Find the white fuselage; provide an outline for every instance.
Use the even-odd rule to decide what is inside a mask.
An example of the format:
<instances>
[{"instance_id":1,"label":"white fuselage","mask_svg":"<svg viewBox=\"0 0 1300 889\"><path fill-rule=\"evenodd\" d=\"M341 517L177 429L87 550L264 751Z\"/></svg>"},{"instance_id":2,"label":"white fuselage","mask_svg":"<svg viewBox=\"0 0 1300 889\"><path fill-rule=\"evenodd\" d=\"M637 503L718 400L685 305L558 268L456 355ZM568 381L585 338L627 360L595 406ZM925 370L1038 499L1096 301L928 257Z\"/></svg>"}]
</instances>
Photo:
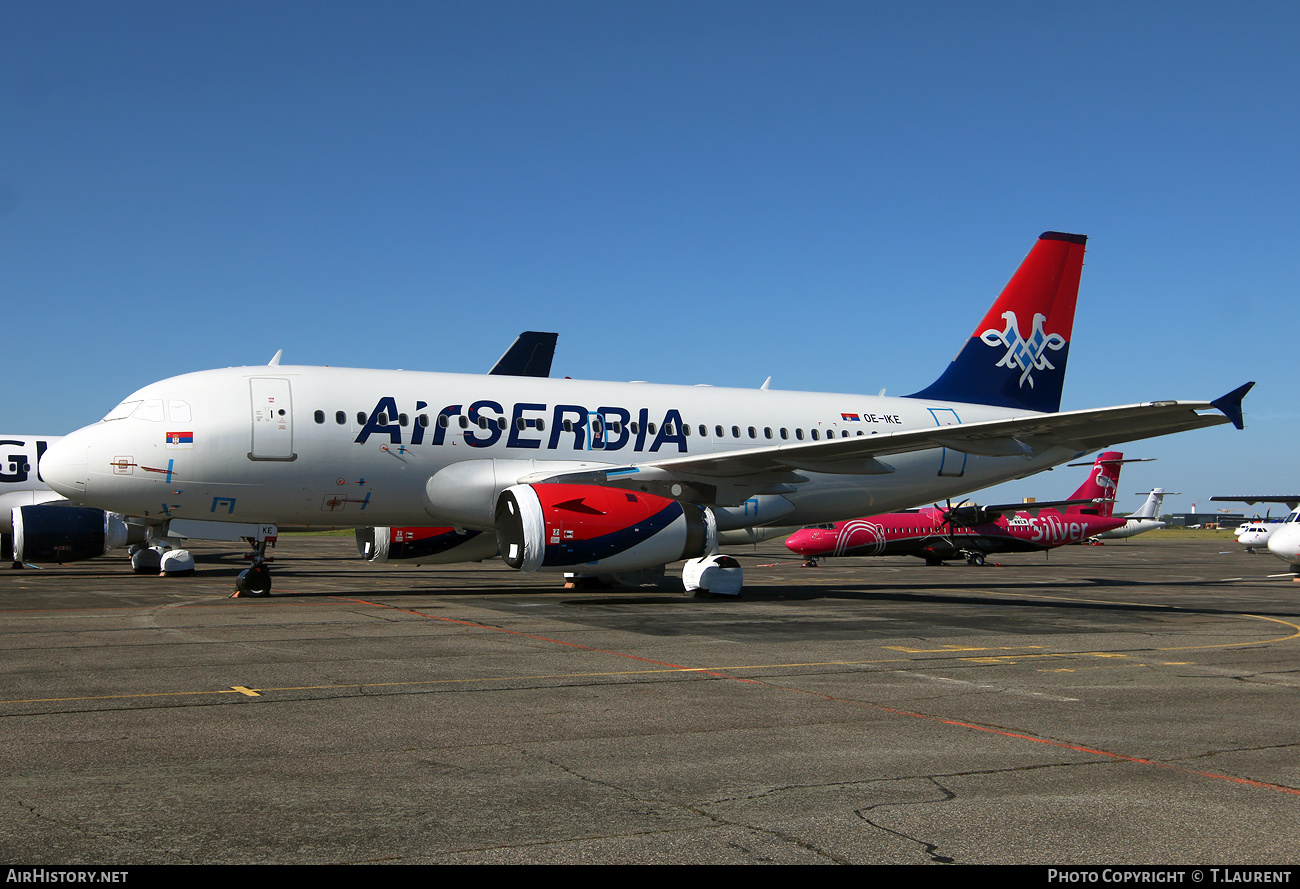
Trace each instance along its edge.
<instances>
[{"instance_id":1,"label":"white fuselage","mask_svg":"<svg viewBox=\"0 0 1300 889\"><path fill-rule=\"evenodd\" d=\"M1100 539L1118 539L1127 538L1158 529L1166 526L1165 522L1158 520L1166 492L1164 488L1155 488L1148 495L1148 499L1139 510L1129 515L1128 520L1122 527L1097 535Z\"/></svg>"},{"instance_id":2,"label":"white fuselage","mask_svg":"<svg viewBox=\"0 0 1300 889\"><path fill-rule=\"evenodd\" d=\"M1103 539L1120 539L1134 536L1165 527L1166 523L1157 519L1139 518L1130 517L1124 525L1114 530L1105 532L1096 536Z\"/></svg>"},{"instance_id":3,"label":"white fuselage","mask_svg":"<svg viewBox=\"0 0 1300 889\"><path fill-rule=\"evenodd\" d=\"M1270 526L1274 529L1267 539L1267 547L1271 553L1287 562L1294 567L1300 565L1300 509L1291 512L1282 524Z\"/></svg>"},{"instance_id":4,"label":"white fuselage","mask_svg":"<svg viewBox=\"0 0 1300 889\"><path fill-rule=\"evenodd\" d=\"M1282 523L1275 521L1266 522L1260 521L1252 521L1241 524L1234 533L1239 543L1252 552L1258 547L1266 547L1275 530L1281 527Z\"/></svg>"},{"instance_id":5,"label":"white fuselage","mask_svg":"<svg viewBox=\"0 0 1300 889\"><path fill-rule=\"evenodd\" d=\"M210 521L342 526L451 524L482 529L493 528L493 497L471 504L449 502L429 480L454 463L496 460L513 478L582 468L617 467L674 457L724 453L1034 414L1005 408L857 395L335 368L281 366L234 368L181 375L137 391L108 417L65 438L44 473L56 489L80 502L161 522L175 517ZM808 471L764 482L729 504L719 526L798 525L902 509L1021 477L1075 458L1081 452L1064 446L1038 450L1031 456L974 456L938 447L888 457L890 472L861 475Z\"/></svg>"}]
</instances>

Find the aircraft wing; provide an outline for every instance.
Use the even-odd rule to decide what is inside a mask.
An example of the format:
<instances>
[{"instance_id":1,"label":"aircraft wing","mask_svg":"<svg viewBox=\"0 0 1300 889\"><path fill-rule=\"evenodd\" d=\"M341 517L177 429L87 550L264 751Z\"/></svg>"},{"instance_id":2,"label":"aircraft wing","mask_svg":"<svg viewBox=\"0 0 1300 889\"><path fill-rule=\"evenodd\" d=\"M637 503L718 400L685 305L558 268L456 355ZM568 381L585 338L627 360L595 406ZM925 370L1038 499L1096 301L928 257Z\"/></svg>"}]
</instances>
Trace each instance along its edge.
<instances>
[{"instance_id":1,"label":"aircraft wing","mask_svg":"<svg viewBox=\"0 0 1300 889\"><path fill-rule=\"evenodd\" d=\"M1294 510L1300 503L1300 495L1247 495L1245 496L1219 496L1211 497L1210 501L1242 502L1252 506L1257 503L1282 503L1287 505L1289 509Z\"/></svg>"},{"instance_id":2,"label":"aircraft wing","mask_svg":"<svg viewBox=\"0 0 1300 889\"><path fill-rule=\"evenodd\" d=\"M1058 509L1078 505L1099 505L1115 502L1107 498L1085 498L1068 500L1023 502L1008 504L998 504L972 507L980 513L992 515L1013 515L1019 513L1028 513L1036 517L1039 511L1046 509ZM963 507L959 506L954 509L960 511Z\"/></svg>"},{"instance_id":3,"label":"aircraft wing","mask_svg":"<svg viewBox=\"0 0 1300 889\"><path fill-rule=\"evenodd\" d=\"M1033 455L1059 446L1086 453L1117 444L1230 422L1242 429L1241 400L1254 383L1249 383L1212 402L1158 401L1132 405L1027 416L822 441L770 446L695 456L674 457L626 465L530 475L519 482L558 482L632 488L684 500L732 505L758 493L784 493L794 489L786 486L805 480L802 471L837 474L891 474L895 469L879 458L940 447L975 455L996 456Z\"/></svg>"}]
</instances>

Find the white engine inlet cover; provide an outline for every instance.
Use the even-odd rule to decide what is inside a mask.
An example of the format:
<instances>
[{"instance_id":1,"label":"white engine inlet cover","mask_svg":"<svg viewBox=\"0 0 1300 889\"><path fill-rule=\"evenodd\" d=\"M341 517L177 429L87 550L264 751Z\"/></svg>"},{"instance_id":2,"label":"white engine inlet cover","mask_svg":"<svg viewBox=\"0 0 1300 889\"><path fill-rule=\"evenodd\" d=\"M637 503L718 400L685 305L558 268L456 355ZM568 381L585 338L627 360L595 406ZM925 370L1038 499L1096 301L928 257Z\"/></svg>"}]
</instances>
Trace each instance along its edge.
<instances>
[{"instance_id":1,"label":"white engine inlet cover","mask_svg":"<svg viewBox=\"0 0 1300 889\"><path fill-rule=\"evenodd\" d=\"M715 595L738 596L743 586L743 569L733 557L719 554L690 560L686 562L683 568L683 582L687 592L706 591Z\"/></svg>"},{"instance_id":2,"label":"white engine inlet cover","mask_svg":"<svg viewBox=\"0 0 1300 889\"><path fill-rule=\"evenodd\" d=\"M181 549L173 549L162 554L160 560L160 573L167 576L179 576L191 574L195 571L195 560L189 551Z\"/></svg>"}]
</instances>

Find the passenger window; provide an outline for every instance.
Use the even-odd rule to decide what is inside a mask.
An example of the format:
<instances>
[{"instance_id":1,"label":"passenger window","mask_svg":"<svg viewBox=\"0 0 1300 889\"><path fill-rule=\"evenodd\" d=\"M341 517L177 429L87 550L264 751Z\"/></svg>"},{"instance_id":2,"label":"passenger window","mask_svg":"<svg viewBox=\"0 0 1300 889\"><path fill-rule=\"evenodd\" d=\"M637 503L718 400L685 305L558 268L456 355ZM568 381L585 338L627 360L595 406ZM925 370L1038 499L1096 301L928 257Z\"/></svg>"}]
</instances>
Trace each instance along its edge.
<instances>
[{"instance_id":1,"label":"passenger window","mask_svg":"<svg viewBox=\"0 0 1300 889\"><path fill-rule=\"evenodd\" d=\"M404 427L408 425L409 421L409 416L404 413L399 414L398 422L400 426Z\"/></svg>"},{"instance_id":2,"label":"passenger window","mask_svg":"<svg viewBox=\"0 0 1300 889\"><path fill-rule=\"evenodd\" d=\"M320 410L316 410L314 413L314 421L318 424L324 424L325 420L325 416L324 411Z\"/></svg>"},{"instance_id":3,"label":"passenger window","mask_svg":"<svg viewBox=\"0 0 1300 889\"><path fill-rule=\"evenodd\" d=\"M335 417L336 424L341 425L346 424L346 416L345 412L340 410L336 412Z\"/></svg>"}]
</instances>

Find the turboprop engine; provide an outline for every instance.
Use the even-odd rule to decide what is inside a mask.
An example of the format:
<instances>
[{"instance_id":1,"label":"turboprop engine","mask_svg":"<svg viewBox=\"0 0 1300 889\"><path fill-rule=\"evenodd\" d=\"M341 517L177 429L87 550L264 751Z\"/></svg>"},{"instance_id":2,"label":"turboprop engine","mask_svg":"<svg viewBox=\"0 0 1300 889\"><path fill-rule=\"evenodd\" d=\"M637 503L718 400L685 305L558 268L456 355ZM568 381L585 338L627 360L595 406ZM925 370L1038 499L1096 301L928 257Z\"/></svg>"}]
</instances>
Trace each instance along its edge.
<instances>
[{"instance_id":1,"label":"turboprop engine","mask_svg":"<svg viewBox=\"0 0 1300 889\"><path fill-rule=\"evenodd\" d=\"M600 486L549 483L514 485L501 493L495 508L496 538L503 559L510 567L526 571L548 570L590 573L609 573L651 568L717 551L717 524L712 509L644 493Z\"/></svg>"},{"instance_id":2,"label":"turboprop engine","mask_svg":"<svg viewBox=\"0 0 1300 889\"><path fill-rule=\"evenodd\" d=\"M37 505L13 508L13 558L17 561L66 563L98 557L114 549L130 544L143 542L148 535L142 526L128 524L121 515L87 507L67 505Z\"/></svg>"},{"instance_id":3,"label":"turboprop engine","mask_svg":"<svg viewBox=\"0 0 1300 889\"><path fill-rule=\"evenodd\" d=\"M497 553L496 539L491 533L469 530L459 530L449 527L375 527L356 529L356 542L362 557L374 564L398 561L413 561L419 564L441 564L482 560L494 557Z\"/></svg>"}]
</instances>

